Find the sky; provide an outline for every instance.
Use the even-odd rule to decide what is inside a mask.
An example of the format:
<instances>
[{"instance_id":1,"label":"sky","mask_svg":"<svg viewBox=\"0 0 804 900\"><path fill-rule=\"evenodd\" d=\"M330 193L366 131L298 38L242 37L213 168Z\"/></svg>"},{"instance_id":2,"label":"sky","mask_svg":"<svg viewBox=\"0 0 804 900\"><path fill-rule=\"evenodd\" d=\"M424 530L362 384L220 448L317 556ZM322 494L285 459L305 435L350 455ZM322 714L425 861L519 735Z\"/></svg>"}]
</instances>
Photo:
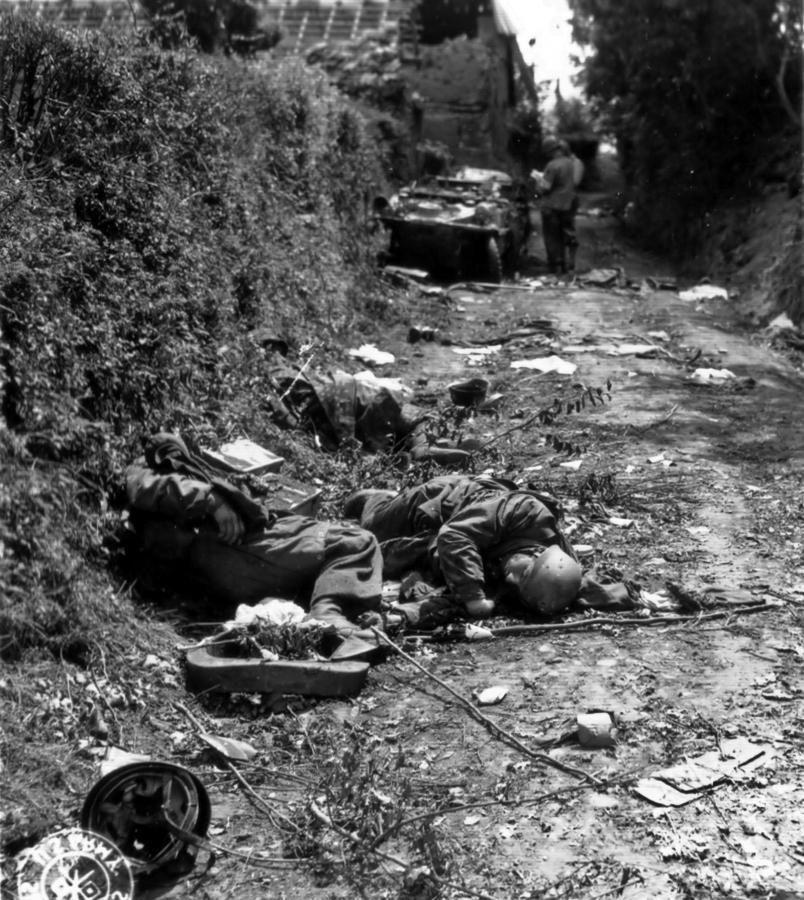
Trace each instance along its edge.
<instances>
[{"instance_id":1,"label":"sky","mask_svg":"<svg viewBox=\"0 0 804 900\"><path fill-rule=\"evenodd\" d=\"M541 81L560 79L562 93L565 97L578 96L580 92L571 84L570 77L574 70L570 58L573 48L569 23L570 11L566 0L507 0L506 7L516 19L522 52L527 62L534 64L536 80ZM534 47L527 44L531 38L535 39Z\"/></svg>"}]
</instances>

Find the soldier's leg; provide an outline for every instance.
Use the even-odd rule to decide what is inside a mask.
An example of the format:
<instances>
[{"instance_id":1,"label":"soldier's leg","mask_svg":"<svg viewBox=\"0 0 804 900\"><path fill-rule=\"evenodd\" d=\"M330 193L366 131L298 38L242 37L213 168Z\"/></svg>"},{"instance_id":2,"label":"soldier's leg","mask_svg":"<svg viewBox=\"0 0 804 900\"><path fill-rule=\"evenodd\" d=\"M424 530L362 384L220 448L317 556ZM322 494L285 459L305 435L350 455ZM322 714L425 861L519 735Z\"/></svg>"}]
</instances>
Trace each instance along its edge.
<instances>
[{"instance_id":1,"label":"soldier's leg","mask_svg":"<svg viewBox=\"0 0 804 900\"><path fill-rule=\"evenodd\" d=\"M567 272L574 273L575 267L576 254L578 246L578 242L575 224L575 208L562 214L562 238L564 246L566 250L566 264Z\"/></svg>"},{"instance_id":2,"label":"soldier's leg","mask_svg":"<svg viewBox=\"0 0 804 900\"><path fill-rule=\"evenodd\" d=\"M219 540L216 534L200 533L193 541L188 552L187 564L197 583L211 595L229 603L251 603L269 596L295 600L306 597L325 560L325 537L328 525L306 517L289 516L278 520L270 530L250 537L241 544L228 545Z\"/></svg>"},{"instance_id":3,"label":"soldier's leg","mask_svg":"<svg viewBox=\"0 0 804 900\"><path fill-rule=\"evenodd\" d=\"M310 608L310 616L336 625L339 630L353 626L353 620L363 612L380 609L382 585L382 558L376 538L369 532L356 526L328 525L324 543L324 559L313 585Z\"/></svg>"},{"instance_id":4,"label":"soldier's leg","mask_svg":"<svg viewBox=\"0 0 804 900\"><path fill-rule=\"evenodd\" d=\"M563 264L563 237L561 227L560 215L557 211L548 209L541 212L543 236L549 272L559 272Z\"/></svg>"}]
</instances>

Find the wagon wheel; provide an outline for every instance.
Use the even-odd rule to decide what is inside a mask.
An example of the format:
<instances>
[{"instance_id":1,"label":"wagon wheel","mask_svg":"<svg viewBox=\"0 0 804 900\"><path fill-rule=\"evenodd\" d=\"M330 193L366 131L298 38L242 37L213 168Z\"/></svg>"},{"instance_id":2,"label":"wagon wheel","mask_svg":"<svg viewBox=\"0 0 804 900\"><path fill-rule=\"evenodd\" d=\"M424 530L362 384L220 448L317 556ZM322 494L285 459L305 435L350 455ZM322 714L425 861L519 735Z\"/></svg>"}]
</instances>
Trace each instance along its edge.
<instances>
[{"instance_id":1,"label":"wagon wheel","mask_svg":"<svg viewBox=\"0 0 804 900\"><path fill-rule=\"evenodd\" d=\"M486 267L490 281L494 283L498 283L502 281L503 269L501 256L499 247L496 237L490 236L487 241L485 250L486 254Z\"/></svg>"}]
</instances>

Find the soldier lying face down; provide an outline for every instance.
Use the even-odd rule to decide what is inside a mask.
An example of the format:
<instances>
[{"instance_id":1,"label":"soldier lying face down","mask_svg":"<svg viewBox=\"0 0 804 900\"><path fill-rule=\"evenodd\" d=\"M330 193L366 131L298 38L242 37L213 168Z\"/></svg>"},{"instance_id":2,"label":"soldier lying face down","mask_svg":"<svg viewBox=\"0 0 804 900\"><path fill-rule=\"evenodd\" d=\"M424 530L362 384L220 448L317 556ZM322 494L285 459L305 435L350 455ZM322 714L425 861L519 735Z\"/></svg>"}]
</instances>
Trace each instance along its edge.
<instances>
[{"instance_id":1,"label":"soldier lying face down","mask_svg":"<svg viewBox=\"0 0 804 900\"><path fill-rule=\"evenodd\" d=\"M367 530L264 509L225 479L207 463L191 453L179 436L159 433L148 441L144 456L126 470L126 489L131 511L131 521L139 540L145 562L171 574L172 580L228 605L251 603L266 597L280 597L309 605L309 617L334 626L343 638L359 632L354 620L362 613L380 609L382 560L376 539Z\"/></svg>"},{"instance_id":2,"label":"soldier lying face down","mask_svg":"<svg viewBox=\"0 0 804 900\"><path fill-rule=\"evenodd\" d=\"M560 531L550 498L502 480L482 476L445 475L399 493L368 489L349 496L344 506L345 516L359 519L361 526L376 535L383 551L386 577L400 574L405 567L412 568L426 558L442 576L454 598L461 603L469 616L488 616L495 610L495 602L486 595L488 568L496 567L526 609L548 616L562 611L575 600L582 586L582 570L572 547ZM400 545L406 550L400 559Z\"/></svg>"}]
</instances>

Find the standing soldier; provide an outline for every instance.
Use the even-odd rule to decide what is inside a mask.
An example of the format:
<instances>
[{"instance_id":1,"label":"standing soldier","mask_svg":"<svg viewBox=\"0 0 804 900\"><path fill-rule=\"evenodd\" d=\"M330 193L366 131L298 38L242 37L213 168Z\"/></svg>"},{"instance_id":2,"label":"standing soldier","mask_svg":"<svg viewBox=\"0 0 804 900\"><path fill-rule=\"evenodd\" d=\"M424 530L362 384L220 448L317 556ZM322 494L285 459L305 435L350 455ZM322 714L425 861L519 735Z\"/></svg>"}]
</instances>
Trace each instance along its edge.
<instances>
[{"instance_id":1,"label":"standing soldier","mask_svg":"<svg viewBox=\"0 0 804 900\"><path fill-rule=\"evenodd\" d=\"M558 274L574 273L576 252L578 244L575 228L575 216L578 206L576 187L580 180L576 163L567 143L554 137L547 137L542 145L543 153L550 159L543 173L535 170L531 173L536 183L536 192L540 199L542 227L549 271Z\"/></svg>"}]
</instances>

